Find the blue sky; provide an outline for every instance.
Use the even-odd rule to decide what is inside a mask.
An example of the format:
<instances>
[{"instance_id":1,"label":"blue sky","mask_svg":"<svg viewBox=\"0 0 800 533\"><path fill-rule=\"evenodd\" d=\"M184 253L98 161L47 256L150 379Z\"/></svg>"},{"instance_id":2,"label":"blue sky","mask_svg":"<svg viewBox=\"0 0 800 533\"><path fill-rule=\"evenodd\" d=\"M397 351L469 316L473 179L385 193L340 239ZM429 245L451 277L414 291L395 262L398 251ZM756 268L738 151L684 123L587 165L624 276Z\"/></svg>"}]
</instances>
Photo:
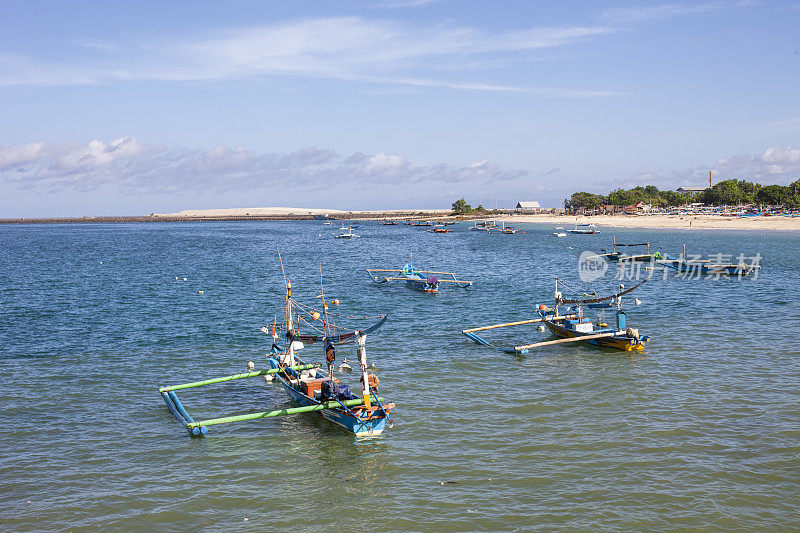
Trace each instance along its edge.
<instances>
[{"instance_id":1,"label":"blue sky","mask_svg":"<svg viewBox=\"0 0 800 533\"><path fill-rule=\"evenodd\" d=\"M800 2L469 2L388 0L372 2L77 2L5 1L0 11L0 217L141 214L199 208L283 206L371 209L447 207L463 195L470 203L506 207L523 198L556 207L575 190L605 191L647 183L664 188L704 184L711 170L716 180L731 177L781 184L800 178Z\"/></svg>"}]
</instances>

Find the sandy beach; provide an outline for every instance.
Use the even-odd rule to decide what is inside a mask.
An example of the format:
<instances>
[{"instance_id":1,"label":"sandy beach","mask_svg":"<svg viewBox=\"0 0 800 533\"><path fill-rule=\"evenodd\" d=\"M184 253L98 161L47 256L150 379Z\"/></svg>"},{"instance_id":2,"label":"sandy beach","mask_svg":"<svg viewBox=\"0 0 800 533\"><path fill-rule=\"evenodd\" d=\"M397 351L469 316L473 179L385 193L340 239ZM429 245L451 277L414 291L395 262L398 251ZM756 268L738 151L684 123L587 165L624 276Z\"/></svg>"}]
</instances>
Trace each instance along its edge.
<instances>
[{"instance_id":1,"label":"sandy beach","mask_svg":"<svg viewBox=\"0 0 800 533\"><path fill-rule=\"evenodd\" d=\"M635 228L670 229L711 229L734 230L800 230L800 217L784 217L780 216L766 217L762 216L744 218L713 215L600 215L585 217L543 214L539 215L515 215L498 216L495 220L513 223L525 222L551 224L562 226L566 229L572 228L576 224L594 224L598 226Z\"/></svg>"}]
</instances>

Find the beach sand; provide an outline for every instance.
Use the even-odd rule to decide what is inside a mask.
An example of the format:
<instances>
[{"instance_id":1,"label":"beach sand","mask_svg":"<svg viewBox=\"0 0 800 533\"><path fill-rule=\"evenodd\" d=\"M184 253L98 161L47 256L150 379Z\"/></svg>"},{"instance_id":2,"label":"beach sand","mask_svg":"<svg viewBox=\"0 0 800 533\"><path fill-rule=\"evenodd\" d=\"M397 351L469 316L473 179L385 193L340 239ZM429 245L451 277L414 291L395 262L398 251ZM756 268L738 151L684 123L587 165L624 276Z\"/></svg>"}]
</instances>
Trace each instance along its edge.
<instances>
[{"instance_id":1,"label":"beach sand","mask_svg":"<svg viewBox=\"0 0 800 533\"><path fill-rule=\"evenodd\" d=\"M719 229L742 230L800 230L800 217L764 216L744 218L714 215L636 215L632 216L620 215L573 216L541 214L537 215L515 215L496 216L495 220L513 223L523 222L553 224L568 229L574 228L575 224L594 224L598 226L658 229Z\"/></svg>"}]
</instances>

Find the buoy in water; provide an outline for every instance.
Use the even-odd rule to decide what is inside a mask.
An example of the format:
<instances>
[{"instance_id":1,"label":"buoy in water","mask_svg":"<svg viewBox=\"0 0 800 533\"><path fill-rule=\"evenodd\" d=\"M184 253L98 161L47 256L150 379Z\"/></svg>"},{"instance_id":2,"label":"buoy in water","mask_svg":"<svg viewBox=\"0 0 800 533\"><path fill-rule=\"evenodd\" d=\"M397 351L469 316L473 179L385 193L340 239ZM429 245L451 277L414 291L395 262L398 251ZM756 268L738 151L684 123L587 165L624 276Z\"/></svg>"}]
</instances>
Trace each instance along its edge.
<instances>
[{"instance_id":1,"label":"buoy in water","mask_svg":"<svg viewBox=\"0 0 800 533\"><path fill-rule=\"evenodd\" d=\"M334 299L333 302L334 305L339 305L339 303L340 303L338 299Z\"/></svg>"},{"instance_id":2,"label":"buoy in water","mask_svg":"<svg viewBox=\"0 0 800 533\"><path fill-rule=\"evenodd\" d=\"M185 277L183 277L183 281L187 281L189 280Z\"/></svg>"},{"instance_id":3,"label":"buoy in water","mask_svg":"<svg viewBox=\"0 0 800 533\"><path fill-rule=\"evenodd\" d=\"M203 290L199 290L198 293L199 294L201 295L205 293L204 292Z\"/></svg>"},{"instance_id":4,"label":"buoy in water","mask_svg":"<svg viewBox=\"0 0 800 533\"><path fill-rule=\"evenodd\" d=\"M539 331L542 332L546 330L544 329L546 329L544 325L539 325L538 328Z\"/></svg>"}]
</instances>

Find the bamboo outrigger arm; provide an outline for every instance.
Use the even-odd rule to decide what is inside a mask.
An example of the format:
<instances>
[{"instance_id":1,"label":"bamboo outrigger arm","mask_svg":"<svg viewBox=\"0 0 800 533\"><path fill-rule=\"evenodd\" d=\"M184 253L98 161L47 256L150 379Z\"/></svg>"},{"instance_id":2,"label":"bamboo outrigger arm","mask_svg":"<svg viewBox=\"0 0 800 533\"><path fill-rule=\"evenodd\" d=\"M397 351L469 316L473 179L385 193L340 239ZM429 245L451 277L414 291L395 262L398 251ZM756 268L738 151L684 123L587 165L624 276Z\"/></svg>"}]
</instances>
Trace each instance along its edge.
<instances>
[{"instance_id":1,"label":"bamboo outrigger arm","mask_svg":"<svg viewBox=\"0 0 800 533\"><path fill-rule=\"evenodd\" d=\"M350 407L364 405L364 400L360 398L359 399L340 401L331 401L315 405L274 410L212 419L188 423L186 427L190 430L197 428L213 425L273 417L277 416L317 411L336 408L342 405ZM382 397L377 400L383 401Z\"/></svg>"},{"instance_id":2,"label":"bamboo outrigger arm","mask_svg":"<svg viewBox=\"0 0 800 533\"><path fill-rule=\"evenodd\" d=\"M452 279L453 280L439 279L437 281L440 283L454 283L467 285L471 285L475 282L471 281ZM388 281L424 281L419 278L401 277L386 277L385 280Z\"/></svg>"},{"instance_id":3,"label":"bamboo outrigger arm","mask_svg":"<svg viewBox=\"0 0 800 533\"><path fill-rule=\"evenodd\" d=\"M200 381L170 386L162 387L158 389L159 393L163 393L171 391L194 387L210 384L257 376L279 373L282 369L271 369L238 374L232 375ZM288 368L294 370L303 370L320 367L320 364L308 364L304 365L299 365Z\"/></svg>"},{"instance_id":4,"label":"bamboo outrigger arm","mask_svg":"<svg viewBox=\"0 0 800 533\"><path fill-rule=\"evenodd\" d=\"M499 350L505 353L512 354L520 353L519 352L516 347L512 349L503 348L493 345L478 335L477 336L476 332L506 327L522 325L543 322L544 318L539 318L533 319L499 324L473 328L462 330L462 334L463 334L478 344ZM553 319L563 319L575 317L575 314L565 314L567 315L554 317Z\"/></svg>"},{"instance_id":5,"label":"bamboo outrigger arm","mask_svg":"<svg viewBox=\"0 0 800 533\"><path fill-rule=\"evenodd\" d=\"M532 319L514 322L504 323L487 326L473 328L462 330L462 334L465 334L474 332L505 327L529 324L532 323L537 323L545 320L542 318L538 318L536 319ZM574 314L569 314L564 316L559 316L547 319L551 320L556 320L568 318L575 316Z\"/></svg>"},{"instance_id":6,"label":"bamboo outrigger arm","mask_svg":"<svg viewBox=\"0 0 800 533\"><path fill-rule=\"evenodd\" d=\"M205 426L209 424L199 423L197 424L181 403L174 391L177 390L195 387L245 378L273 374L286 370L286 368L276 368L274 369L264 370L232 375L200 381L164 387L159 387L159 392L169 410L178 421L186 426L191 435L197 436L206 434L208 430ZM305 364L288 367L295 371L306 370L319 367L319 364Z\"/></svg>"}]
</instances>

